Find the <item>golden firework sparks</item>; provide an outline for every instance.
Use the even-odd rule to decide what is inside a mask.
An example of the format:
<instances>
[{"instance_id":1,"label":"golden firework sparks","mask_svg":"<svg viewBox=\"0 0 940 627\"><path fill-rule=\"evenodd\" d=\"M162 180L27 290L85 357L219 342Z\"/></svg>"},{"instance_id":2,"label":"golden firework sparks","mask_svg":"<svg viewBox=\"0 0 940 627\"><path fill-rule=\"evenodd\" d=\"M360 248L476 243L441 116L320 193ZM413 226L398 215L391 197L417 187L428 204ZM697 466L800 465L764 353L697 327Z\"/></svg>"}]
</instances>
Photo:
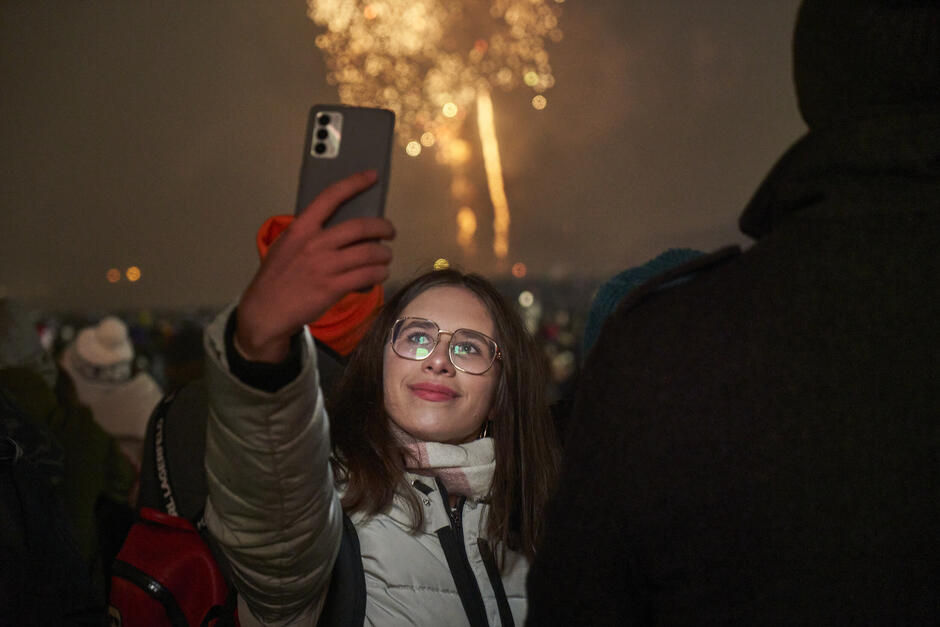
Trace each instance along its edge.
<instances>
[{"instance_id":1,"label":"golden firework sparks","mask_svg":"<svg viewBox=\"0 0 940 627\"><path fill-rule=\"evenodd\" d=\"M508 91L522 85L535 92L534 109L545 108L544 93L555 84L545 45L547 41L559 42L563 36L558 26L561 0L497 0L469 2L450 0L308 0L308 17L325 29L316 37L316 44L326 55L329 83L336 86L341 100L347 104L384 107L396 112L398 139L412 157L419 155L422 147L433 147L438 160L450 166L457 178L473 152L461 133L467 116L476 107L488 185L494 209L494 254L503 259L508 253L509 208L502 182L490 94L494 87Z\"/></svg>"}]
</instances>

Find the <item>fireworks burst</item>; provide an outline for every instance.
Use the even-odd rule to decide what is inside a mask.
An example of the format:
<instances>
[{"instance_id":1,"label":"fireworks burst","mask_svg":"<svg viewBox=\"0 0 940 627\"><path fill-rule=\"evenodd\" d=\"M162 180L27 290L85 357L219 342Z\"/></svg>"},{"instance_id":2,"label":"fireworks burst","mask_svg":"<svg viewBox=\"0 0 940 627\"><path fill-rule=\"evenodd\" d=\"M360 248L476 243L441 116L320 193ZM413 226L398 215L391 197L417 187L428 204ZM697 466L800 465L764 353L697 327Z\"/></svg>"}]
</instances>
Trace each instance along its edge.
<instances>
[{"instance_id":1,"label":"fireworks burst","mask_svg":"<svg viewBox=\"0 0 940 627\"><path fill-rule=\"evenodd\" d=\"M309 17L326 30L316 37L316 44L326 55L329 83L337 86L340 99L347 104L388 108L396 113L398 138L408 155L417 156L425 148L434 150L437 160L451 167L453 175L452 193L458 204L465 206L473 189L463 172L472 155L472 146L462 136L464 122L475 108L489 193L494 210L494 255L502 260L508 253L509 208L503 185L490 91L494 89L511 90L522 85L535 92L531 106L540 111L548 104L544 93L555 85L545 44L563 38L558 23L560 0L308 0ZM475 217L468 217L466 205L458 215L459 243L468 251L473 236L467 227L472 222L475 231Z\"/></svg>"}]
</instances>

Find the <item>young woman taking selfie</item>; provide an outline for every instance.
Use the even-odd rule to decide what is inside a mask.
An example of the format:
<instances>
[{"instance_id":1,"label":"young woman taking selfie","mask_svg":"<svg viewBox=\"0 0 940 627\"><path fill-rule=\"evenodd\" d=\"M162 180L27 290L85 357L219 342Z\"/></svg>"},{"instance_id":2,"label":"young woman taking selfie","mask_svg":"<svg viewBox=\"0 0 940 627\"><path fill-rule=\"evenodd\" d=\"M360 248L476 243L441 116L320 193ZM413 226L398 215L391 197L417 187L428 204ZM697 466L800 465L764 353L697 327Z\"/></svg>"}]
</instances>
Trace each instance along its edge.
<instances>
[{"instance_id":1,"label":"young woman taking selfie","mask_svg":"<svg viewBox=\"0 0 940 627\"><path fill-rule=\"evenodd\" d=\"M541 515L558 471L558 448L546 400L547 376L541 353L517 316L487 280L448 269L417 277L388 300L353 354L327 408L318 384L315 350L304 323L314 320L347 293L385 281L391 253L383 242L395 236L390 222L380 218L358 218L324 229L322 223L342 202L374 184L375 174L362 172L326 189L277 241L237 305L223 312L206 332L210 405L206 461L210 490L206 514L210 531L230 564L242 625L319 624L358 613L366 625L521 625L526 617L525 578L539 536ZM337 556L350 554L359 554L354 576L364 583L364 594L332 599L349 582L339 581ZM323 611L328 598L344 606Z\"/></svg>"}]
</instances>

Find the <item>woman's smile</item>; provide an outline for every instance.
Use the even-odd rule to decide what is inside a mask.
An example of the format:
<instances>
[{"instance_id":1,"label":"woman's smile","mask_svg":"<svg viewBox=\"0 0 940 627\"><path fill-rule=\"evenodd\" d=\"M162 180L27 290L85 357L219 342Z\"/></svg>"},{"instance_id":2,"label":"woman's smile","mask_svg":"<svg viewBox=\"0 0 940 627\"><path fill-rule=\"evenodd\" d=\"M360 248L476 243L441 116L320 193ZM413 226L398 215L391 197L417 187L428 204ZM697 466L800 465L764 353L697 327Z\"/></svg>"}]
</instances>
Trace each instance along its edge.
<instances>
[{"instance_id":1,"label":"woman's smile","mask_svg":"<svg viewBox=\"0 0 940 627\"><path fill-rule=\"evenodd\" d=\"M437 402L449 401L460 396L456 391L446 386L427 382L423 382L414 384L408 386L414 395L426 401Z\"/></svg>"}]
</instances>

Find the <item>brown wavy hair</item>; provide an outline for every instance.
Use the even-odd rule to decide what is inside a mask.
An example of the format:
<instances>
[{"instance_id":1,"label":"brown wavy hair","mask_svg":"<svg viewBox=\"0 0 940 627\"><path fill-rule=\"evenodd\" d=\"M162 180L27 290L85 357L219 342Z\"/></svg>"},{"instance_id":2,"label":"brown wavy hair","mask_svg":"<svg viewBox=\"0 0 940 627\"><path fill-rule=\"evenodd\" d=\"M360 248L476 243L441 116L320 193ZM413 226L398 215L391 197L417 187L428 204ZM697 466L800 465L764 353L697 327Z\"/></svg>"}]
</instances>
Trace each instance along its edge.
<instances>
[{"instance_id":1,"label":"brown wavy hair","mask_svg":"<svg viewBox=\"0 0 940 627\"><path fill-rule=\"evenodd\" d=\"M495 468L490 495L486 534L500 556L507 547L523 553L531 560L542 528L542 515L559 472L559 446L547 401L548 371L544 354L524 326L520 318L489 281L478 275L452 269L432 271L413 280L390 297L352 354L347 368L328 399L334 470L345 489L342 505L346 511L373 515L389 510L396 492L404 497L411 510L414 532L423 524L423 511L414 490L405 481L404 451L389 429L390 418L383 403L383 356L393 322L410 302L429 288L447 286L467 288L483 303L495 322L495 339L501 350L497 387L490 410L490 434L495 442Z\"/></svg>"}]
</instances>

